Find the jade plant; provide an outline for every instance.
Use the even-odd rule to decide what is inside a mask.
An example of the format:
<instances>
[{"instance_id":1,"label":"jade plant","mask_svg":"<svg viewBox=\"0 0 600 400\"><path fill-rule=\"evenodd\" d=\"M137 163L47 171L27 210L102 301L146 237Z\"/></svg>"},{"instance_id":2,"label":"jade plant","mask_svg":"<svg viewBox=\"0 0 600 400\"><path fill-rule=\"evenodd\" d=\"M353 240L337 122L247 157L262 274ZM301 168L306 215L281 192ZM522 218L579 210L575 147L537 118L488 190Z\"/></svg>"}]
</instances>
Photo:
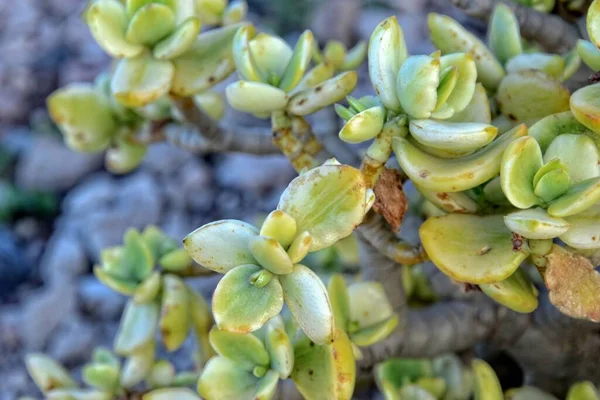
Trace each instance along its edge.
<instances>
[{"instance_id":1,"label":"jade plant","mask_svg":"<svg viewBox=\"0 0 600 400\"><path fill-rule=\"evenodd\" d=\"M388 399L554 399L552 392L569 400L598 399L594 353L600 313L600 277L595 269L600 254L600 84L593 82L570 92L569 86L583 64L600 71L600 0L593 1L586 16L589 40L573 41L561 55L547 51L531 35L531 19L553 27L574 28L550 12L567 2L531 1L491 5L487 40L483 40L449 17L431 12L426 21L436 52L410 55L397 17L386 18L374 29L368 44L361 42L350 48L332 39L321 49L309 29L292 44L244 20L248 8L244 2L219 0L92 0L83 15L99 45L115 59L114 67L91 84L79 82L57 90L48 98L48 109L69 147L80 152L106 152L107 169L124 174L138 167L151 143L164 140L201 154L208 151L237 151L259 154L282 152L299 174L281 194L277 208L259 223L230 219L206 223L184 237L182 246L155 227L126 231L122 245L103 250L94 273L106 286L129 297L112 350L98 348L82 371L83 388L58 363L39 353L25 359L30 374L46 398L57 400L110 399L269 399L273 398L348 399L378 390ZM451 355L481 343L485 349L506 348L525 370L526 386L504 390L492 368L483 360ZM219 126L226 100L233 109L271 122L266 133ZM339 117L337 148L311 125L320 110L334 111ZM367 55L372 93L351 95L358 83L357 68ZM210 302L195 290L187 278L217 275ZM194 357L193 371L177 371L165 355L178 350ZM233 75L222 97L212 87ZM360 166L338 162L338 158L360 160Z\"/></svg>"}]
</instances>

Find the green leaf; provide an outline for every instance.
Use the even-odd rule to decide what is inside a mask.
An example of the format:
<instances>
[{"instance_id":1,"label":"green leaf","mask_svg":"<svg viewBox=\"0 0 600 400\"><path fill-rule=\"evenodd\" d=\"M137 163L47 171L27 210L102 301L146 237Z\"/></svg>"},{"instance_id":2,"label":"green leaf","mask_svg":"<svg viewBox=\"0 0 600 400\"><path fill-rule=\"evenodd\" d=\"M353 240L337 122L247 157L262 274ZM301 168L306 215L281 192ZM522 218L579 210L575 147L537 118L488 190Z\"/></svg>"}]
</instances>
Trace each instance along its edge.
<instances>
[{"instance_id":1,"label":"green leaf","mask_svg":"<svg viewBox=\"0 0 600 400\"><path fill-rule=\"evenodd\" d=\"M316 251L330 246L339 240L349 235L362 220L367 210L367 191L365 182L361 172L355 168L343 165L323 165L307 172L294 179L282 194L277 208L284 211L296 220L298 232L308 231L313 239L310 251Z\"/></svg>"},{"instance_id":2,"label":"green leaf","mask_svg":"<svg viewBox=\"0 0 600 400\"><path fill-rule=\"evenodd\" d=\"M433 367L430 359L410 358L391 358L375 366L375 377L380 389L387 382L389 387L397 391L407 382L415 381L420 378L433 376Z\"/></svg>"},{"instance_id":3,"label":"green leaf","mask_svg":"<svg viewBox=\"0 0 600 400\"><path fill-rule=\"evenodd\" d=\"M367 328L393 316L393 309L381 284L377 282L358 282L348 286L348 295L350 303L350 324L356 326L360 329Z\"/></svg>"},{"instance_id":4,"label":"green leaf","mask_svg":"<svg viewBox=\"0 0 600 400\"><path fill-rule=\"evenodd\" d=\"M600 134L600 83L596 83L579 89L572 94L570 100L570 108L576 119L582 124L597 134Z\"/></svg>"},{"instance_id":5,"label":"green leaf","mask_svg":"<svg viewBox=\"0 0 600 400\"><path fill-rule=\"evenodd\" d=\"M200 400L200 398L191 390L187 388L164 388L160 389L157 389L147 393L142 396L142 400L171 400L175 399L180 400Z\"/></svg>"},{"instance_id":6,"label":"green leaf","mask_svg":"<svg viewBox=\"0 0 600 400\"><path fill-rule=\"evenodd\" d=\"M567 395L566 400L599 400L600 396L598 393L597 389L593 383L589 381L581 381L583 382L578 382L572 385L569 390Z\"/></svg>"},{"instance_id":7,"label":"green leaf","mask_svg":"<svg viewBox=\"0 0 600 400\"><path fill-rule=\"evenodd\" d=\"M331 304L336 326L337 327L347 332L349 327L350 317L350 300L346 284L342 275L338 273L333 275L330 280L328 286L328 295Z\"/></svg>"},{"instance_id":8,"label":"green leaf","mask_svg":"<svg viewBox=\"0 0 600 400\"><path fill-rule=\"evenodd\" d=\"M270 357L263 343L254 335L250 333L246 334L224 331L213 328L210 332L209 337L210 343L218 354L232 361L241 368L251 372L257 366L268 366L270 362Z\"/></svg>"},{"instance_id":9,"label":"green leaf","mask_svg":"<svg viewBox=\"0 0 600 400\"><path fill-rule=\"evenodd\" d=\"M596 71L600 70L600 50L593 44L586 40L578 39L576 48L579 55L586 65L590 67L592 70Z\"/></svg>"},{"instance_id":10,"label":"green leaf","mask_svg":"<svg viewBox=\"0 0 600 400\"><path fill-rule=\"evenodd\" d=\"M287 379L291 374L294 363L294 350L290 338L286 332L283 320L280 316L276 316L266 324L265 345L270 357L270 366L272 370L277 371L281 379Z\"/></svg>"},{"instance_id":11,"label":"green leaf","mask_svg":"<svg viewBox=\"0 0 600 400\"><path fill-rule=\"evenodd\" d=\"M333 342L335 333L335 329L334 318L332 308L327 294L327 290L318 276L306 266L297 263L290 274L280 276L280 281L283 288L283 294L288 307L294 316L298 324L309 338L314 342L318 344L327 344Z\"/></svg>"},{"instance_id":12,"label":"green leaf","mask_svg":"<svg viewBox=\"0 0 600 400\"><path fill-rule=\"evenodd\" d=\"M48 400L110 400L114 397L111 395L113 394L95 390L83 389L71 388L69 389L58 389L47 392L45 399Z\"/></svg>"},{"instance_id":13,"label":"green leaf","mask_svg":"<svg viewBox=\"0 0 600 400\"><path fill-rule=\"evenodd\" d=\"M497 377L494 371L484 360L474 359L471 363L475 378L475 383L474 400L504 400L503 392Z\"/></svg>"},{"instance_id":14,"label":"green leaf","mask_svg":"<svg viewBox=\"0 0 600 400\"><path fill-rule=\"evenodd\" d=\"M374 89L382 104L387 108L396 111L401 109L396 86L398 73L402 64L408 56L407 48L402 30L397 21L396 17L392 16L381 22L375 29L370 38L368 49L368 66L370 78Z\"/></svg>"},{"instance_id":15,"label":"green leaf","mask_svg":"<svg viewBox=\"0 0 600 400\"><path fill-rule=\"evenodd\" d=\"M562 196L552 202L548 208L548 213L553 216L560 217L565 217L577 214L586 210L591 207L599 201L600 201L600 178L591 178L574 185Z\"/></svg>"},{"instance_id":16,"label":"green leaf","mask_svg":"<svg viewBox=\"0 0 600 400\"><path fill-rule=\"evenodd\" d=\"M423 246L431 259L440 270L455 280L477 284L498 282L508 278L528 255L527 248L524 239L512 236L510 231L505 225L502 215L479 216L463 214L451 214L440 217L430 218L421 226L419 231Z\"/></svg>"},{"instance_id":17,"label":"green leaf","mask_svg":"<svg viewBox=\"0 0 600 400\"><path fill-rule=\"evenodd\" d=\"M206 365L198 382L198 392L204 399L211 400L219 400L240 399L253 398L259 379L250 372L238 367L236 363L220 356L211 358Z\"/></svg>"},{"instance_id":18,"label":"green leaf","mask_svg":"<svg viewBox=\"0 0 600 400\"><path fill-rule=\"evenodd\" d=\"M433 13L428 14L428 25L430 32L431 39L436 47L445 54L465 52L463 53L470 53L476 63L478 79L486 88L491 90L497 88L505 74L502 66L482 41L469 32L456 21L449 17Z\"/></svg>"},{"instance_id":19,"label":"green leaf","mask_svg":"<svg viewBox=\"0 0 600 400\"><path fill-rule=\"evenodd\" d=\"M134 229L129 229L124 236L124 245L122 257L119 261L119 267L130 279L138 281L142 281L150 275L154 266L154 258L151 251L146 244L139 232Z\"/></svg>"},{"instance_id":20,"label":"green leaf","mask_svg":"<svg viewBox=\"0 0 600 400\"><path fill-rule=\"evenodd\" d=\"M85 15L86 21L94 38L101 48L113 57L117 58L128 57L134 57L140 55L145 48L141 45L128 42L125 37L128 21L125 8L122 3L116 0L96 0L89 7Z\"/></svg>"},{"instance_id":21,"label":"green leaf","mask_svg":"<svg viewBox=\"0 0 600 400\"><path fill-rule=\"evenodd\" d=\"M544 161L547 162L555 158L559 158L567 167L568 174L574 184L578 183L584 180L600 176L600 152L593 140L584 135L570 134L564 134L555 138L547 149L544 155Z\"/></svg>"},{"instance_id":22,"label":"green leaf","mask_svg":"<svg viewBox=\"0 0 600 400\"><path fill-rule=\"evenodd\" d=\"M283 290L278 279L274 278L264 287L256 287L250 281L251 275L261 270L257 265L243 265L234 268L225 275L218 284L213 295L213 312L216 323L220 329L233 332L244 333L252 332L263 326L265 322L272 318L280 312L283 306Z\"/></svg>"},{"instance_id":23,"label":"green leaf","mask_svg":"<svg viewBox=\"0 0 600 400\"><path fill-rule=\"evenodd\" d=\"M549 202L553 200L567 192L571 185L571 179L566 169L562 168L554 169L543 175L536 184L534 190L535 195L546 202Z\"/></svg>"},{"instance_id":24,"label":"green leaf","mask_svg":"<svg viewBox=\"0 0 600 400\"><path fill-rule=\"evenodd\" d=\"M297 231L296 221L291 216L280 210L275 210L268 215L260 229L260 235L272 238L278 241L283 248L288 248L293 241Z\"/></svg>"},{"instance_id":25,"label":"green leaf","mask_svg":"<svg viewBox=\"0 0 600 400\"><path fill-rule=\"evenodd\" d=\"M600 3L596 1L593 1L588 9L587 14L586 21L587 31L592 43L597 47L600 47Z\"/></svg>"},{"instance_id":26,"label":"green leaf","mask_svg":"<svg viewBox=\"0 0 600 400\"><path fill-rule=\"evenodd\" d=\"M240 25L234 25L206 31L200 34L188 50L180 56L172 60L175 67L171 92L184 97L194 95L209 89L229 76L235 69L231 44L232 39Z\"/></svg>"},{"instance_id":27,"label":"green leaf","mask_svg":"<svg viewBox=\"0 0 600 400\"><path fill-rule=\"evenodd\" d=\"M82 380L88 385L98 389L112 392L119 384L119 367L110 365L93 363L85 365L82 371Z\"/></svg>"},{"instance_id":28,"label":"green leaf","mask_svg":"<svg viewBox=\"0 0 600 400\"><path fill-rule=\"evenodd\" d=\"M310 250L313 242L313 238L308 231L304 231L296 237L289 247L287 253L289 257L293 264L298 263L304 259Z\"/></svg>"},{"instance_id":29,"label":"green leaf","mask_svg":"<svg viewBox=\"0 0 600 400\"><path fill-rule=\"evenodd\" d=\"M140 8L131 18L126 33L126 39L131 43L152 46L170 34L175 28L175 16L172 10L167 6L157 3L150 3Z\"/></svg>"},{"instance_id":30,"label":"green leaf","mask_svg":"<svg viewBox=\"0 0 600 400\"><path fill-rule=\"evenodd\" d=\"M76 83L68 85L53 92L47 99L47 104L49 113L54 122L58 125L65 138L65 143L74 150L84 152L95 152L105 149L109 144L112 136L116 133L117 127L115 116L111 110L109 101L90 84Z\"/></svg>"},{"instance_id":31,"label":"green leaf","mask_svg":"<svg viewBox=\"0 0 600 400\"><path fill-rule=\"evenodd\" d=\"M512 141L527 134L527 128L523 125L519 125L501 136L487 146L468 156L451 159L443 159L428 154L402 138L394 138L392 144L399 164L404 172L418 185L434 191L445 192L457 192L473 188L489 180L499 173L503 152Z\"/></svg>"},{"instance_id":32,"label":"green leaf","mask_svg":"<svg viewBox=\"0 0 600 400\"><path fill-rule=\"evenodd\" d=\"M237 266L245 264L254 264L256 261L249 249L249 243L251 238L258 236L258 232L255 227L242 221L232 220L221 220L204 225L186 236L183 241L184 247L195 261L206 268L223 274Z\"/></svg>"},{"instance_id":33,"label":"green leaf","mask_svg":"<svg viewBox=\"0 0 600 400\"><path fill-rule=\"evenodd\" d=\"M448 67L441 69L439 81L439 84L437 88L437 94L436 105L435 110L439 110L444 106L446 106L446 101L452 92L455 87L459 77L458 68L454 66L448 66Z\"/></svg>"},{"instance_id":34,"label":"green leaf","mask_svg":"<svg viewBox=\"0 0 600 400\"><path fill-rule=\"evenodd\" d=\"M153 50L153 56L158 59L172 59L181 55L187 51L191 47L200 31L201 26L200 19L193 17L187 20L168 36L158 43L156 45Z\"/></svg>"},{"instance_id":35,"label":"green leaf","mask_svg":"<svg viewBox=\"0 0 600 400\"><path fill-rule=\"evenodd\" d=\"M242 81L237 81L227 86L226 91L226 96L229 103L232 107L239 111L250 113L271 113L285 108L288 103L289 99L288 95L282 90L278 88L262 82Z\"/></svg>"},{"instance_id":36,"label":"green leaf","mask_svg":"<svg viewBox=\"0 0 600 400\"><path fill-rule=\"evenodd\" d=\"M569 90L558 81L541 71L533 70L525 70L514 73L510 73L504 78L499 86L496 98L500 111L511 120L521 121L525 121L542 118L549 115L569 110L569 101L570 95Z\"/></svg>"},{"instance_id":37,"label":"green leaf","mask_svg":"<svg viewBox=\"0 0 600 400\"><path fill-rule=\"evenodd\" d=\"M262 77L269 79L276 79L275 86L279 84L281 78L285 71L287 66L292 61L293 51L289 45L282 39L276 36L263 33L258 33L250 42L250 51Z\"/></svg>"},{"instance_id":38,"label":"green leaf","mask_svg":"<svg viewBox=\"0 0 600 400\"><path fill-rule=\"evenodd\" d=\"M534 192L534 178L537 172L543 165L543 160L541 150L536 140L528 135L515 140L508 145L502 157L500 175L502 190L511 203L517 208L526 209L541 202Z\"/></svg>"},{"instance_id":39,"label":"green leaf","mask_svg":"<svg viewBox=\"0 0 600 400\"><path fill-rule=\"evenodd\" d=\"M139 286L138 282L117 277L116 277L111 274L105 269L101 267L97 266L94 269L94 274L98 280L99 280L105 285L119 293L129 296L134 295Z\"/></svg>"},{"instance_id":40,"label":"green leaf","mask_svg":"<svg viewBox=\"0 0 600 400\"><path fill-rule=\"evenodd\" d=\"M451 107L454 113L463 111L470 103L475 91L477 76L477 69L471 53L456 53L442 56L440 59L440 68L444 69L451 66L458 68L458 79L455 87L446 101L446 104Z\"/></svg>"},{"instance_id":41,"label":"green leaf","mask_svg":"<svg viewBox=\"0 0 600 400\"><path fill-rule=\"evenodd\" d=\"M500 63L504 64L512 58L522 53L522 45L519 24L514 14L510 8L504 4L500 3L495 6L490 20L488 38L489 46L492 51Z\"/></svg>"},{"instance_id":42,"label":"green leaf","mask_svg":"<svg viewBox=\"0 0 600 400\"><path fill-rule=\"evenodd\" d=\"M301 340L293 347L296 358L292 374L292 378L298 390L307 400L328 399L350 400L353 394L356 374L356 367L351 343L346 334L338 329L336 333L336 339L332 344L324 345L316 345L308 340Z\"/></svg>"},{"instance_id":43,"label":"green leaf","mask_svg":"<svg viewBox=\"0 0 600 400\"><path fill-rule=\"evenodd\" d=\"M257 400L267 400L271 399L274 395L279 381L279 376L277 372L270 369L259 381L255 392L253 398Z\"/></svg>"},{"instance_id":44,"label":"green leaf","mask_svg":"<svg viewBox=\"0 0 600 400\"><path fill-rule=\"evenodd\" d=\"M340 139L348 143L360 143L372 139L378 135L383 128L386 113L384 108L380 106L375 106L358 113L351 117L344 125L339 134Z\"/></svg>"},{"instance_id":45,"label":"green leaf","mask_svg":"<svg viewBox=\"0 0 600 400\"><path fill-rule=\"evenodd\" d=\"M145 144L138 144L124 138L120 138L115 142L116 146L109 148L105 154L105 166L107 170L115 174L122 174L130 172L138 166L143 160L146 154L148 146Z\"/></svg>"},{"instance_id":46,"label":"green leaf","mask_svg":"<svg viewBox=\"0 0 600 400\"><path fill-rule=\"evenodd\" d=\"M474 213L477 211L478 207L477 203L469 195L464 192L436 192L417 185L415 187L423 197L439 208L447 212L470 213Z\"/></svg>"},{"instance_id":47,"label":"green leaf","mask_svg":"<svg viewBox=\"0 0 600 400\"><path fill-rule=\"evenodd\" d=\"M77 384L70 376L63 366L44 354L38 353L30 353L25 356L25 364L28 372L39 389L45 393L53 389L77 387Z\"/></svg>"},{"instance_id":48,"label":"green leaf","mask_svg":"<svg viewBox=\"0 0 600 400\"><path fill-rule=\"evenodd\" d=\"M528 278L526 273L519 267L510 277L502 281L489 284L480 284L479 287L485 294L501 304L514 311L521 313L531 313L538 307L538 291Z\"/></svg>"},{"instance_id":49,"label":"green leaf","mask_svg":"<svg viewBox=\"0 0 600 400\"><path fill-rule=\"evenodd\" d=\"M158 324L159 308L156 303L151 303L137 304L130 299L126 306L121 319L118 332L115 338L114 347L115 352L120 355L129 355L141 348L149 342L153 340L155 331Z\"/></svg>"},{"instance_id":50,"label":"green leaf","mask_svg":"<svg viewBox=\"0 0 600 400\"><path fill-rule=\"evenodd\" d=\"M535 387L531 386L522 386L524 387L509 389L505 394L505 398L511 400L557 400L555 397Z\"/></svg>"},{"instance_id":51,"label":"green leaf","mask_svg":"<svg viewBox=\"0 0 600 400\"><path fill-rule=\"evenodd\" d=\"M192 259L185 249L176 249L164 255L159 259L159 264L164 270L169 271L179 271L184 270L192 265Z\"/></svg>"},{"instance_id":52,"label":"green leaf","mask_svg":"<svg viewBox=\"0 0 600 400\"><path fill-rule=\"evenodd\" d=\"M304 75L310 63L312 56L312 50L314 39L312 32L307 30L299 37L293 54L281 77L279 87L286 92L291 91L298 83Z\"/></svg>"},{"instance_id":53,"label":"green leaf","mask_svg":"<svg viewBox=\"0 0 600 400\"><path fill-rule=\"evenodd\" d=\"M413 118L429 118L436 107L437 101L437 89L439 84L440 62L439 58L434 58L424 55L419 55L407 58L400 68L396 85L397 93L402 109Z\"/></svg>"},{"instance_id":54,"label":"green leaf","mask_svg":"<svg viewBox=\"0 0 600 400\"><path fill-rule=\"evenodd\" d=\"M589 210L584 213L565 218L570 227L568 231L560 236L560 239L568 245L578 249L593 249L600 248L600 212L597 212L591 215L587 215Z\"/></svg>"},{"instance_id":55,"label":"green leaf","mask_svg":"<svg viewBox=\"0 0 600 400\"><path fill-rule=\"evenodd\" d=\"M473 123L468 122L464 123L444 122L432 120L420 120L414 119L410 122L409 129L413 138L421 144L434 148L460 152L465 150L465 152L472 151L487 145L494 140L498 132L497 128L489 124Z\"/></svg>"},{"instance_id":56,"label":"green leaf","mask_svg":"<svg viewBox=\"0 0 600 400\"><path fill-rule=\"evenodd\" d=\"M137 385L148 376L154 364L155 352L155 342L151 339L149 342L131 353L129 355L125 362L121 372L120 383L124 388L131 388Z\"/></svg>"},{"instance_id":57,"label":"green leaf","mask_svg":"<svg viewBox=\"0 0 600 400\"><path fill-rule=\"evenodd\" d=\"M434 375L443 378L447 386L444 400L466 400L471 396L473 382L471 371L465 368L459 358L453 354L447 354L435 358L432 363Z\"/></svg>"},{"instance_id":58,"label":"green leaf","mask_svg":"<svg viewBox=\"0 0 600 400\"><path fill-rule=\"evenodd\" d=\"M132 17L138 10L147 5L152 3L156 3L167 6L174 11L175 7L175 2L178 0L121 0L122 3L125 3L126 8L128 17Z\"/></svg>"},{"instance_id":59,"label":"green leaf","mask_svg":"<svg viewBox=\"0 0 600 400\"><path fill-rule=\"evenodd\" d=\"M370 325L355 332L349 334L353 343L359 346L369 346L385 339L389 336L398 325L399 321L398 316L394 315L386 319Z\"/></svg>"},{"instance_id":60,"label":"green leaf","mask_svg":"<svg viewBox=\"0 0 600 400\"><path fill-rule=\"evenodd\" d=\"M146 105L160 98L169 92L174 73L174 68L172 63L168 61L154 59L148 55L143 55L135 58L128 58L120 60L112 78L111 85L111 89L116 99L123 104L129 107L138 107Z\"/></svg>"},{"instance_id":61,"label":"green leaf","mask_svg":"<svg viewBox=\"0 0 600 400\"><path fill-rule=\"evenodd\" d=\"M250 239L249 248L255 258L261 266L275 274L287 274L292 272L293 264L283 247L275 239L263 236L257 236Z\"/></svg>"}]
</instances>

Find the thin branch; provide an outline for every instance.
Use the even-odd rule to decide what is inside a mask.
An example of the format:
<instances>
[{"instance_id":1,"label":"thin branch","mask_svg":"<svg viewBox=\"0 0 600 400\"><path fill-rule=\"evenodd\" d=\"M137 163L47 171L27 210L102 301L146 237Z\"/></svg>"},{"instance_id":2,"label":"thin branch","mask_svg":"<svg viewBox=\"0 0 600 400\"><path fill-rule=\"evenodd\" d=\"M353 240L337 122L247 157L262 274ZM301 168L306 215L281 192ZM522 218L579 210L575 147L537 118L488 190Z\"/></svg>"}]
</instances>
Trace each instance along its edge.
<instances>
[{"instance_id":1,"label":"thin branch","mask_svg":"<svg viewBox=\"0 0 600 400\"><path fill-rule=\"evenodd\" d=\"M521 33L525 39L536 41L549 51L560 53L567 51L573 48L580 37L579 31L577 27L569 23L558 16L539 12L531 8L517 4L511 1L491 0L451 0L451 3L463 10L467 15L488 21L495 6L500 3L504 3L512 9L519 23Z\"/></svg>"}]
</instances>

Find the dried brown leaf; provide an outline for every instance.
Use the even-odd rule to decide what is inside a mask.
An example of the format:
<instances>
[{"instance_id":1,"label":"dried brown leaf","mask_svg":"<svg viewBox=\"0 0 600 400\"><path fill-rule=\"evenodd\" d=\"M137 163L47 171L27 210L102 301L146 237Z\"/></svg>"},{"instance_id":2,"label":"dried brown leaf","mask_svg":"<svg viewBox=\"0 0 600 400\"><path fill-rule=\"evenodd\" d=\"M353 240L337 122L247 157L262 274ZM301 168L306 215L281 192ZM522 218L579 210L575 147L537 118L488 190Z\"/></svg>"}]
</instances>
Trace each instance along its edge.
<instances>
[{"instance_id":1,"label":"dried brown leaf","mask_svg":"<svg viewBox=\"0 0 600 400\"><path fill-rule=\"evenodd\" d=\"M548 288L550 301L563 313L574 318L586 319L596 322L600 322L600 275L594 268L593 264L585 257L574 254L554 244L551 251L547 256L547 265L545 275L545 281Z\"/></svg>"},{"instance_id":2,"label":"dried brown leaf","mask_svg":"<svg viewBox=\"0 0 600 400\"><path fill-rule=\"evenodd\" d=\"M373 210L384 217L395 232L400 228L404 216L408 207L408 201L402 186L400 173L395 169L384 168L374 188L376 200L373 206Z\"/></svg>"}]
</instances>

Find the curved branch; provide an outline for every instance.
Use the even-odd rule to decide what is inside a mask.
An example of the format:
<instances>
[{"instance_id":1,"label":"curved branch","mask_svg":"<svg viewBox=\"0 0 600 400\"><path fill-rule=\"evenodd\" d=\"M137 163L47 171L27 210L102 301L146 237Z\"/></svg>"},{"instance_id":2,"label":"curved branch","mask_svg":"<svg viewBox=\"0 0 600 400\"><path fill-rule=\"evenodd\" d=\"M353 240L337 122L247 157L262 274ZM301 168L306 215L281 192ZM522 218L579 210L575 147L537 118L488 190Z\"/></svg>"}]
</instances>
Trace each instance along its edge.
<instances>
[{"instance_id":1,"label":"curved branch","mask_svg":"<svg viewBox=\"0 0 600 400\"><path fill-rule=\"evenodd\" d=\"M519 5L511 1L491 0L451 0L451 3L463 10L467 15L488 21L495 6L499 3L504 3L512 9L519 23L521 33L524 38L536 41L548 50L559 53L567 51L574 47L580 36L578 28L564 20L558 16L539 12L531 8Z\"/></svg>"}]
</instances>

